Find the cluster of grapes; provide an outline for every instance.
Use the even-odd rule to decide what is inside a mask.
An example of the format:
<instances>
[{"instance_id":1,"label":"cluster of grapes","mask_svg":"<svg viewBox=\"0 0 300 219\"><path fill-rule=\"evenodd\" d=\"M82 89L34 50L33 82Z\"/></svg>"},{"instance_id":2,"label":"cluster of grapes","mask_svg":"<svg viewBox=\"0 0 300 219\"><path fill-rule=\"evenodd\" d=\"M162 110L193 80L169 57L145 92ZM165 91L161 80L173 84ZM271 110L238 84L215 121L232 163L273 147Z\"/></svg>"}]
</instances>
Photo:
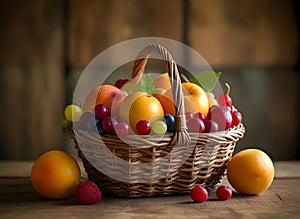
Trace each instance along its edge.
<instances>
[{"instance_id":1,"label":"cluster of grapes","mask_svg":"<svg viewBox=\"0 0 300 219\"><path fill-rule=\"evenodd\" d=\"M129 127L127 123L123 122L119 122L113 117L112 117L109 109L106 105L102 104L99 104L95 106L94 112L84 112L80 118L79 122L79 126L82 128L86 129L89 131L95 131L95 126L96 128L98 133L101 134L107 133L110 134L117 132L119 136L123 136L129 134Z\"/></svg>"},{"instance_id":2,"label":"cluster of grapes","mask_svg":"<svg viewBox=\"0 0 300 219\"><path fill-rule=\"evenodd\" d=\"M188 131L192 133L208 133L227 130L232 127L237 125L241 123L242 119L242 116L240 112L238 112L234 106L228 107L221 105L215 105L210 108L208 113L207 116L200 112L193 114L190 111L185 114L186 116Z\"/></svg>"},{"instance_id":3,"label":"cluster of grapes","mask_svg":"<svg viewBox=\"0 0 300 219\"><path fill-rule=\"evenodd\" d=\"M89 131L94 131L96 126L97 131L100 135L106 133L111 134L115 133L119 136L125 136L130 134L130 125L124 121L118 121L117 118L113 117L108 107L103 104L97 104L93 112L82 112L82 110L79 106L73 105L69 105L65 110L65 115L67 119L63 122L69 121L74 122L78 121L81 128L85 128ZM216 105L210 108L210 109L206 117L201 111L194 114L190 112L185 113L187 122L188 132L193 133L207 133L220 131L229 129L231 127L238 125L242 119L241 113L236 110L234 106L227 104L229 105ZM170 114L166 114L162 120L158 120L151 124L148 120L140 120L136 125L136 133L142 135L148 135L152 133L159 135L163 135L167 132L175 132L174 123L174 117Z\"/></svg>"},{"instance_id":4,"label":"cluster of grapes","mask_svg":"<svg viewBox=\"0 0 300 219\"><path fill-rule=\"evenodd\" d=\"M130 134L130 127L128 123L124 121L119 121L116 117L112 116L110 111L106 105L102 104L97 104L93 112L84 112L80 117L79 121L79 126L88 130L89 131L93 131L96 127L99 134L111 134L115 133L119 136L125 136ZM156 121L152 124L148 121L144 120L140 120L136 125L136 129L137 133L143 135L147 135L151 133L151 132L158 135L162 135L169 131L174 131L174 117L168 113L163 119ZM74 104L73 107L74 109Z\"/></svg>"},{"instance_id":5,"label":"cluster of grapes","mask_svg":"<svg viewBox=\"0 0 300 219\"><path fill-rule=\"evenodd\" d=\"M189 132L197 133L201 133L203 132L208 133L227 130L232 127L240 124L242 120L242 114L232 105L232 101L231 97L227 94L219 95L217 100L214 101L218 104L211 106L206 116L200 112L193 114L189 112L186 113L187 124ZM214 98L213 94L208 98Z\"/></svg>"},{"instance_id":6,"label":"cluster of grapes","mask_svg":"<svg viewBox=\"0 0 300 219\"><path fill-rule=\"evenodd\" d=\"M187 112L185 113L187 124L188 132L193 133L209 133L226 130L241 123L242 119L241 113L233 106L231 97L227 94L221 94L216 101L218 104L212 106L209 110L206 116L200 112L195 113ZM62 126L67 126L71 122L79 122L80 127L84 128L90 131L97 129L97 131L100 135L106 133L111 134L115 133L119 136L125 136L131 133L130 125L124 121L119 121L116 117L112 116L108 107L103 104L96 105L93 112L85 112L78 106L72 104L65 108L65 115L66 119L62 124ZM152 123L146 120L141 120L137 122L134 132L141 135L147 135L152 134L163 135L167 132L175 132L174 123L174 117L170 114L166 114L162 119ZM212 95L211 98L215 98Z\"/></svg>"}]
</instances>

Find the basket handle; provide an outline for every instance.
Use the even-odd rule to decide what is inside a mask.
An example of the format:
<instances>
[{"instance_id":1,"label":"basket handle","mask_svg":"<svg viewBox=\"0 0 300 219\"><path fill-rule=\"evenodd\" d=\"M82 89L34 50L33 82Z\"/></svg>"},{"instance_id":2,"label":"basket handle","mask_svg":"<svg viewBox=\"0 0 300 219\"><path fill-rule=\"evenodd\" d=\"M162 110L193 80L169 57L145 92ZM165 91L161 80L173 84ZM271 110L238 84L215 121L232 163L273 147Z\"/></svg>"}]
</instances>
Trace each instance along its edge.
<instances>
[{"instance_id":1,"label":"basket handle","mask_svg":"<svg viewBox=\"0 0 300 219\"><path fill-rule=\"evenodd\" d=\"M133 82L139 84L140 81L144 73L144 70L149 58L151 53L160 55L165 62L168 73L171 80L170 81L175 109L175 117L174 115L175 123L175 133L170 141L170 145L179 145L181 146L188 145L190 141L190 137L187 131L186 119L184 105L184 101L181 82L179 72L176 64L171 54L166 48L161 45L157 44L153 44L146 47L138 54L133 66L132 76Z\"/></svg>"}]
</instances>

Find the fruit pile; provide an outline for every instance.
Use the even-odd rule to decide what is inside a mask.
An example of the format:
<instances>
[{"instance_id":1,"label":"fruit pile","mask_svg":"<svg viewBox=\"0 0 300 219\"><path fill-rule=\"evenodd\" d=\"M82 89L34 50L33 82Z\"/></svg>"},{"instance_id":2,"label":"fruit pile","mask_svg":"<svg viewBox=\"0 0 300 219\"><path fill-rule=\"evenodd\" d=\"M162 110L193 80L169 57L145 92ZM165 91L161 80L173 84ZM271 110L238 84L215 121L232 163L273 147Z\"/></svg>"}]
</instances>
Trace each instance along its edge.
<instances>
[{"instance_id":1,"label":"fruit pile","mask_svg":"<svg viewBox=\"0 0 300 219\"><path fill-rule=\"evenodd\" d=\"M74 104L70 105L65 108L65 116L66 120L62 122L62 126L66 127L72 122L78 122L79 126L89 131L95 131L101 134L116 134L119 136L125 136L130 134L147 135L152 134L159 135L163 135L167 132L175 132L174 124L175 110L171 87L168 74L164 73L153 79L150 74L144 74L139 85L128 79L119 79L112 85L105 84L98 87L89 93L84 102L82 108ZM233 106L231 97L229 96L230 88L226 82L227 93L220 94L216 99L211 91L215 83L210 85L200 83L196 80L192 78L191 82L187 81L182 83L182 89L188 132L193 133L208 133L228 130L228 129L241 123L242 119L241 113ZM209 72L211 75L215 72Z\"/></svg>"}]
</instances>

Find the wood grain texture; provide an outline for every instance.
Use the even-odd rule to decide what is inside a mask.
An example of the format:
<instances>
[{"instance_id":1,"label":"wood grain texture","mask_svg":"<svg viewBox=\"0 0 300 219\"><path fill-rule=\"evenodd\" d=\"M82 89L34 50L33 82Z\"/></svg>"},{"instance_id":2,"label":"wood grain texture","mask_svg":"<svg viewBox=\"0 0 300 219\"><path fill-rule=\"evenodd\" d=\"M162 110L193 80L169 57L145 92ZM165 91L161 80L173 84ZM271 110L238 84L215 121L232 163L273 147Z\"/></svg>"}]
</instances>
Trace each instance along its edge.
<instances>
[{"instance_id":1,"label":"wood grain texture","mask_svg":"<svg viewBox=\"0 0 300 219\"><path fill-rule=\"evenodd\" d=\"M13 0L2 5L0 10L1 22L0 49L0 76L1 90L0 94L1 104L0 146L2 159L33 159L39 154L54 147L61 147L64 140L63 134L60 128L60 123L63 118L62 114L64 103L64 77L63 12L62 1L56 0L36 1L38 0L24 1Z\"/></svg>"},{"instance_id":2,"label":"wood grain texture","mask_svg":"<svg viewBox=\"0 0 300 219\"><path fill-rule=\"evenodd\" d=\"M241 66L287 66L296 64L298 43L297 34L297 27L295 21L295 15L290 1L270 0L266 0L262 1L258 0L251 1L243 0L231 0L227 1L209 0L200 1L194 0L190 0L188 30L189 42L192 47L205 57L208 62L214 67L220 66L224 67Z\"/></svg>"},{"instance_id":3,"label":"wood grain texture","mask_svg":"<svg viewBox=\"0 0 300 219\"><path fill-rule=\"evenodd\" d=\"M220 219L231 218L299 218L300 214L299 204L300 205L300 178L286 179L275 179L270 188L263 194L256 196L245 196L234 193L232 198L226 201L219 201L213 193L209 194L209 200L203 203L193 203L189 195L171 196L131 199L120 198L104 195L101 201L94 205L78 205L73 197L62 200L47 200L38 195L31 186L29 178L0 178L0 218L31 218L114 218L131 218L135 219L144 218L148 219L181 218L189 218L193 219L204 218ZM227 185L226 181L223 185Z\"/></svg>"},{"instance_id":4,"label":"wood grain texture","mask_svg":"<svg viewBox=\"0 0 300 219\"><path fill-rule=\"evenodd\" d=\"M299 147L298 135L299 126L297 120L300 108L299 103L299 75L293 69L273 67L275 68L253 68L227 69L219 69L222 73L220 80L221 84L225 92L225 82L229 83L231 87L231 96L233 101L233 105L243 114L243 123L246 128L246 133L243 139L238 142L236 147L235 152L251 147L259 148L267 152L273 159L280 160L297 159L297 151ZM282 116L283 114L288 116Z\"/></svg>"},{"instance_id":5,"label":"wood grain texture","mask_svg":"<svg viewBox=\"0 0 300 219\"><path fill-rule=\"evenodd\" d=\"M125 2L121 0L111 0L113 1L97 0L86 1L80 0L69 0L68 32L68 62L71 67L85 67L94 57L107 48L125 40L140 37L162 37L169 38L180 41L182 32L182 12L180 0L167 0L156 2L157 1L145 0L144 1L134 0Z\"/></svg>"}]
</instances>

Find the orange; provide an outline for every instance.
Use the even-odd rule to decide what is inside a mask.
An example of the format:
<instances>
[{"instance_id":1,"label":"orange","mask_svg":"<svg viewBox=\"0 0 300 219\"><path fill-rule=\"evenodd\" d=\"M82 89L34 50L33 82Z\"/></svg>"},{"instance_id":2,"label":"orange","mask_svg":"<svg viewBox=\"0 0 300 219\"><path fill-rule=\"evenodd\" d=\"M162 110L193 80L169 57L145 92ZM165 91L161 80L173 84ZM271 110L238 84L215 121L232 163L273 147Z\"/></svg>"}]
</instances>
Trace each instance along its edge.
<instances>
[{"instance_id":1,"label":"orange","mask_svg":"<svg viewBox=\"0 0 300 219\"><path fill-rule=\"evenodd\" d=\"M166 96L166 95L160 93L156 93L152 95L157 99L158 99L162 106L165 114L170 114L174 116L175 114L175 109L173 100Z\"/></svg>"},{"instance_id":2,"label":"orange","mask_svg":"<svg viewBox=\"0 0 300 219\"><path fill-rule=\"evenodd\" d=\"M155 97L148 94L144 92L138 91L140 92L135 92L128 95L120 105L119 111L119 115L120 119L129 123L131 127L135 132L136 129L136 124L141 120L146 120L152 123L164 117L164 112L163 108L160 103Z\"/></svg>"},{"instance_id":3,"label":"orange","mask_svg":"<svg viewBox=\"0 0 300 219\"><path fill-rule=\"evenodd\" d=\"M233 188L237 191L242 194L255 195L262 193L268 189L271 184L273 180L275 171L273 163L270 157L266 153L261 150L257 149L247 149L236 153L228 163L227 168L227 177L229 182Z\"/></svg>"},{"instance_id":4,"label":"orange","mask_svg":"<svg viewBox=\"0 0 300 219\"><path fill-rule=\"evenodd\" d=\"M160 88L166 90L170 89L171 87L171 86L168 73L164 73L155 78L154 79L153 81L155 88Z\"/></svg>"},{"instance_id":5,"label":"orange","mask_svg":"<svg viewBox=\"0 0 300 219\"><path fill-rule=\"evenodd\" d=\"M184 100L185 112L190 112L194 114L194 113L199 112L204 113L202 114L207 115L209 108L209 101L207 96L204 90L199 86L193 83L182 83L182 91L183 89ZM157 97L161 102L162 105L164 109L168 109L167 112L173 115L174 115L175 111L173 100L172 91L173 90L169 89L162 95L166 97L161 96Z\"/></svg>"},{"instance_id":6,"label":"orange","mask_svg":"<svg viewBox=\"0 0 300 219\"><path fill-rule=\"evenodd\" d=\"M50 150L37 158L34 163L31 170L31 181L34 188L39 194L47 198L54 199L62 199L71 196L74 192L80 180L80 169L75 159L70 155L62 151L58 150Z\"/></svg>"}]
</instances>

